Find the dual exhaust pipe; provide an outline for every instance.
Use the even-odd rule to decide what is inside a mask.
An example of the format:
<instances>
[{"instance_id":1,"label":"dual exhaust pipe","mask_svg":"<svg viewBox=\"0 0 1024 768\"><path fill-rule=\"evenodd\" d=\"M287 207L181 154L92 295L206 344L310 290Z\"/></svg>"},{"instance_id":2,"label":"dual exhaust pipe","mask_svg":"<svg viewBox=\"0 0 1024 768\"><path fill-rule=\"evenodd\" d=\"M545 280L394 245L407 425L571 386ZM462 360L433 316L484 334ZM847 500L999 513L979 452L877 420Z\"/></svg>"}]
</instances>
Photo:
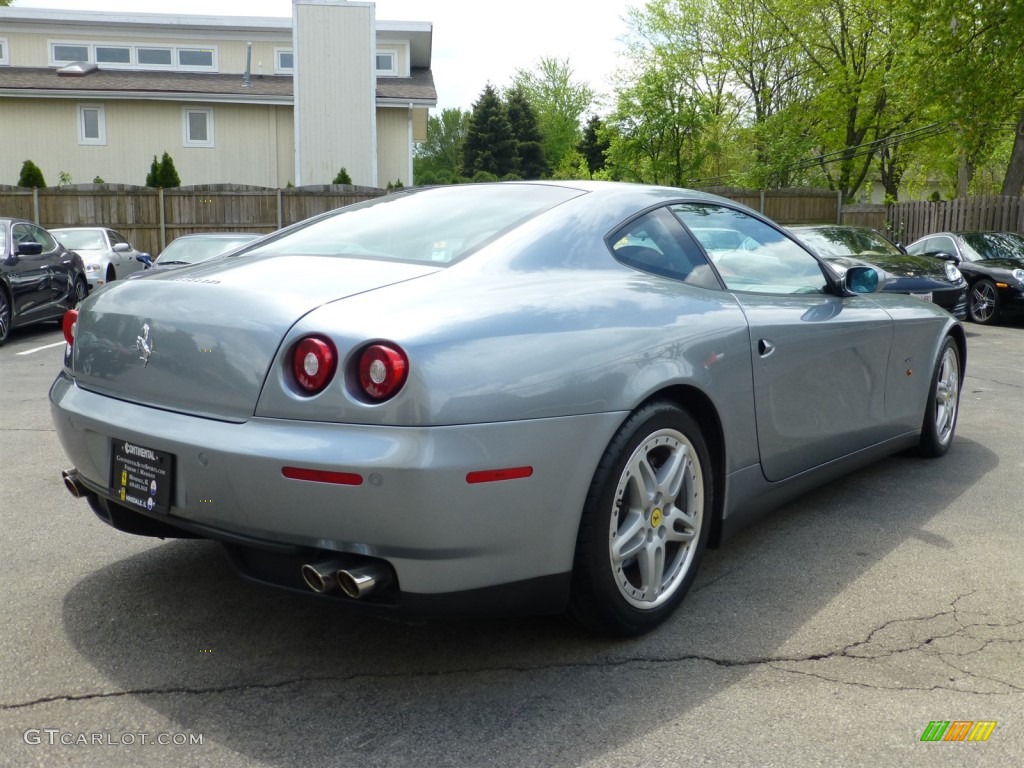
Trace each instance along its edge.
<instances>
[{"instance_id":1,"label":"dual exhaust pipe","mask_svg":"<svg viewBox=\"0 0 1024 768\"><path fill-rule=\"evenodd\" d=\"M382 563L375 563L359 566L350 566L343 561L333 560L303 565L301 569L302 578L308 587L315 592L323 594L331 592L337 589L352 599L360 599L391 583L392 577L389 567ZM62 479L67 490L75 499L88 498L94 495L81 481L78 471L73 468L62 471Z\"/></svg>"},{"instance_id":2,"label":"dual exhaust pipe","mask_svg":"<svg viewBox=\"0 0 1024 768\"><path fill-rule=\"evenodd\" d=\"M62 471L62 478L65 486L71 495L76 499L87 498L93 495L92 491L86 488L80 479L78 471L74 468Z\"/></svg>"},{"instance_id":3,"label":"dual exhaust pipe","mask_svg":"<svg viewBox=\"0 0 1024 768\"><path fill-rule=\"evenodd\" d=\"M322 594L329 593L337 589L352 599L360 599L391 583L391 571L384 563L378 563L350 567L342 561L332 560L302 565L301 569L302 577L307 586L315 592Z\"/></svg>"}]
</instances>

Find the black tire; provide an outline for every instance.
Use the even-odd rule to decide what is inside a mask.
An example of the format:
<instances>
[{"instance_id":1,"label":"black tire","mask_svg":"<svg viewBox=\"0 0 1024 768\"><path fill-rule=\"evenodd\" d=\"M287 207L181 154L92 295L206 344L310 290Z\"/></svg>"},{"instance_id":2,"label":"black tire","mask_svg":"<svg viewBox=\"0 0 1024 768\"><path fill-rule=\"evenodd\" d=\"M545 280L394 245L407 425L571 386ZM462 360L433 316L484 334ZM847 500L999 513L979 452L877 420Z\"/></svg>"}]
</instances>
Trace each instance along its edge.
<instances>
[{"instance_id":1,"label":"black tire","mask_svg":"<svg viewBox=\"0 0 1024 768\"><path fill-rule=\"evenodd\" d=\"M89 291L87 282L84 277L79 276L75 280L72 293L72 308L77 308L80 303L87 297Z\"/></svg>"},{"instance_id":2,"label":"black tire","mask_svg":"<svg viewBox=\"0 0 1024 768\"><path fill-rule=\"evenodd\" d=\"M962 366L959 348L951 337L946 337L941 347L934 369L928 396L919 444L917 450L918 455L928 458L940 457L948 451L953 440L959 409L959 403L962 381Z\"/></svg>"},{"instance_id":3,"label":"black tire","mask_svg":"<svg viewBox=\"0 0 1024 768\"><path fill-rule=\"evenodd\" d=\"M998 290L993 281L986 279L980 279L970 289L968 303L968 316L974 322L981 324L992 324L998 322L1000 311L1000 300Z\"/></svg>"},{"instance_id":4,"label":"black tire","mask_svg":"<svg viewBox=\"0 0 1024 768\"><path fill-rule=\"evenodd\" d=\"M0 347L6 342L9 336L13 317L11 304L7 294L4 288L0 285Z\"/></svg>"},{"instance_id":5,"label":"black tire","mask_svg":"<svg viewBox=\"0 0 1024 768\"><path fill-rule=\"evenodd\" d=\"M585 502L576 547L569 615L587 627L603 634L634 636L649 631L665 621L683 599L694 579L709 536L713 506L712 474L708 451L696 421L687 413L668 402L654 402L635 411L619 429L600 461Z\"/></svg>"}]
</instances>

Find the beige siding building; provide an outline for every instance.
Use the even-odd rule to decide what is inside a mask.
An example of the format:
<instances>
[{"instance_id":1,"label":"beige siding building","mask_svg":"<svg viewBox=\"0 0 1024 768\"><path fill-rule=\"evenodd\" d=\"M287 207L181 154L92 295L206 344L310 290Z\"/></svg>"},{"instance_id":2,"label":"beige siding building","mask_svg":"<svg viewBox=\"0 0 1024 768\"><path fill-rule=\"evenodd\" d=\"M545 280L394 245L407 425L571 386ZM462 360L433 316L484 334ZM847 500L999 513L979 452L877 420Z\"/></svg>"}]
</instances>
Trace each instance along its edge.
<instances>
[{"instance_id":1,"label":"beige siding building","mask_svg":"<svg viewBox=\"0 0 1024 768\"><path fill-rule=\"evenodd\" d=\"M274 187L329 183L343 166L355 184L382 187L389 183L412 184L412 148L425 138L428 110L437 104L430 64L432 29L431 23L378 21L373 3L338 0L293 0L292 18L236 18L0 8L0 184L16 184L24 159L40 165L48 184L56 184L63 172L75 183L103 181L142 184L154 156L170 153L183 184L234 183Z\"/></svg>"}]
</instances>

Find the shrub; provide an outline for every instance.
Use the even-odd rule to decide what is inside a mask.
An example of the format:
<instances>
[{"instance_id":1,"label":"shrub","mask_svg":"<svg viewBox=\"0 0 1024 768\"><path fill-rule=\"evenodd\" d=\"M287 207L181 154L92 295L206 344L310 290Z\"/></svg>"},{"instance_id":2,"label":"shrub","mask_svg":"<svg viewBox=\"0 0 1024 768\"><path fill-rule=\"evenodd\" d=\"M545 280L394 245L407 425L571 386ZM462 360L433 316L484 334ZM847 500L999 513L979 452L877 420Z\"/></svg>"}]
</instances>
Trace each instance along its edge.
<instances>
[{"instance_id":1,"label":"shrub","mask_svg":"<svg viewBox=\"0 0 1024 768\"><path fill-rule=\"evenodd\" d=\"M168 152L165 151L160 160L154 155L150 170L146 177L145 185L149 187L167 188L172 187L177 187L181 185L180 178L177 172L172 159Z\"/></svg>"},{"instance_id":2,"label":"shrub","mask_svg":"<svg viewBox=\"0 0 1024 768\"><path fill-rule=\"evenodd\" d=\"M470 180L472 183L491 182L495 182L499 181L499 177L495 174L487 171L479 170L474 173Z\"/></svg>"},{"instance_id":3,"label":"shrub","mask_svg":"<svg viewBox=\"0 0 1024 768\"><path fill-rule=\"evenodd\" d=\"M40 168L32 160L25 160L22 166L18 182L18 186L23 187L30 187L41 188L47 186Z\"/></svg>"},{"instance_id":4,"label":"shrub","mask_svg":"<svg viewBox=\"0 0 1024 768\"><path fill-rule=\"evenodd\" d=\"M352 180L345 167L341 167L341 168L335 177L332 183L335 184L341 184L352 185Z\"/></svg>"},{"instance_id":5,"label":"shrub","mask_svg":"<svg viewBox=\"0 0 1024 768\"><path fill-rule=\"evenodd\" d=\"M103 184L106 182L98 175L94 177L93 182L95 184Z\"/></svg>"}]
</instances>

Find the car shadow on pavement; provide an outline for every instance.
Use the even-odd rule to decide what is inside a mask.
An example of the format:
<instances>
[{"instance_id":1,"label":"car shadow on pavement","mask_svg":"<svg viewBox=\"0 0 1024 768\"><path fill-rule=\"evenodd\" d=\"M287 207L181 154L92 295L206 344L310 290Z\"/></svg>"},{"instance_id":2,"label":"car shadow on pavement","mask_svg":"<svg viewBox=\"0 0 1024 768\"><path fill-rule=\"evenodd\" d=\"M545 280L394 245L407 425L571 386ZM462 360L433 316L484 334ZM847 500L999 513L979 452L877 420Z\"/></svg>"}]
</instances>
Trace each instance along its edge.
<instances>
[{"instance_id":1,"label":"car shadow on pavement","mask_svg":"<svg viewBox=\"0 0 1024 768\"><path fill-rule=\"evenodd\" d=\"M888 620L883 608L869 604L849 606L847 619L821 627L821 618L855 581L901 557L900 548L944 558L955 543L927 528L937 514L969 506L964 493L999 464L997 455L978 442L959 437L947 458L932 462L899 454L798 499L708 555L692 592L668 624L637 640L612 640L589 635L559 617L506 620L393 620L361 615L329 602L279 592L240 581L214 543L190 541L168 542L100 569L77 583L64 599L63 624L71 643L110 683L113 696L129 695L185 732L204 734L204 749L237 754L239 764L281 765L507 766L580 765L621 749L699 706L760 664L824 658L864 639L876 623Z\"/></svg>"}]
</instances>

